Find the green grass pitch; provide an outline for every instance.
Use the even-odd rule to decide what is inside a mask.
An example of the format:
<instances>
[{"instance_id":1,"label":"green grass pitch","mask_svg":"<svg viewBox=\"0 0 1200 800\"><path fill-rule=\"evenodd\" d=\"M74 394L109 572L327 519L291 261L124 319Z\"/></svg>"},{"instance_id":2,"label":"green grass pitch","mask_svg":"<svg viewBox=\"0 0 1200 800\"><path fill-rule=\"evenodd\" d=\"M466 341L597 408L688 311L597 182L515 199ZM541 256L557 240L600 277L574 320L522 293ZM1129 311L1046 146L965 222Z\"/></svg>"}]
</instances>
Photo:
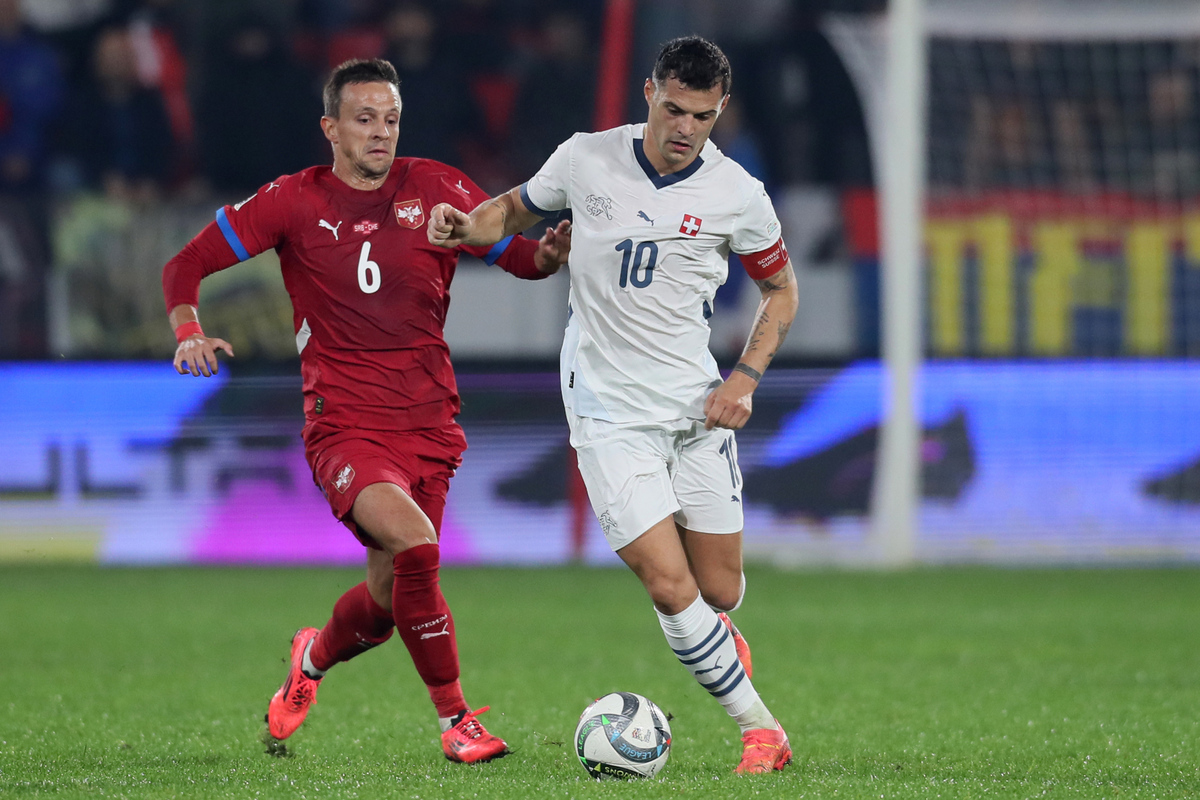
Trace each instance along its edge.
<instances>
[{"instance_id":1,"label":"green grass pitch","mask_svg":"<svg viewBox=\"0 0 1200 800\"><path fill-rule=\"evenodd\" d=\"M0 796L295 798L743 798L1192 798L1200 796L1200 576L1196 570L1050 570L926 569L896 573L786 572L752 568L746 605L734 616L754 650L757 688L790 733L796 757L785 773L741 778L730 773L741 751L737 728L670 656L648 601L630 573L617 569L446 569L442 581L456 616L468 702L494 707L482 720L516 749L513 756L484 766L451 765L439 753L435 714L398 638L331 672L305 725L290 741L288 757L267 756L260 739L266 702L282 680L290 633L299 625L323 625L334 599L361 574L344 570L141 569L0 567ZM611 690L640 691L673 715L674 751L659 780L592 782L572 755L570 740L578 715L590 700Z\"/></svg>"}]
</instances>

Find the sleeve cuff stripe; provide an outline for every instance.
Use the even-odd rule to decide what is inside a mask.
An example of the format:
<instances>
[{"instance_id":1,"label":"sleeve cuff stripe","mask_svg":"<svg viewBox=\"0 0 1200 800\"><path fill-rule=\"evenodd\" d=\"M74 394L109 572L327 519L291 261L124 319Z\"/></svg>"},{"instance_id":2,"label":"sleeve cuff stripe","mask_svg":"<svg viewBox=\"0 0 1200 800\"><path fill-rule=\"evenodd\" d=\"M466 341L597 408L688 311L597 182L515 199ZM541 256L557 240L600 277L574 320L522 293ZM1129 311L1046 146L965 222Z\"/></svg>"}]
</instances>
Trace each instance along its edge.
<instances>
[{"instance_id":1,"label":"sleeve cuff stripe","mask_svg":"<svg viewBox=\"0 0 1200 800\"><path fill-rule=\"evenodd\" d=\"M530 198L528 190L528 181L520 186L520 195L523 203L527 209L543 217L552 217L555 212L543 209L536 205Z\"/></svg>"},{"instance_id":2,"label":"sleeve cuff stripe","mask_svg":"<svg viewBox=\"0 0 1200 800\"><path fill-rule=\"evenodd\" d=\"M233 251L240 261L244 261L250 258L250 255L240 240L227 217L224 206L216 211L216 220L219 228Z\"/></svg>"},{"instance_id":3,"label":"sleeve cuff stripe","mask_svg":"<svg viewBox=\"0 0 1200 800\"><path fill-rule=\"evenodd\" d=\"M497 260L501 257L515 237L510 235L496 243L482 259L487 265L491 266L495 264Z\"/></svg>"}]
</instances>

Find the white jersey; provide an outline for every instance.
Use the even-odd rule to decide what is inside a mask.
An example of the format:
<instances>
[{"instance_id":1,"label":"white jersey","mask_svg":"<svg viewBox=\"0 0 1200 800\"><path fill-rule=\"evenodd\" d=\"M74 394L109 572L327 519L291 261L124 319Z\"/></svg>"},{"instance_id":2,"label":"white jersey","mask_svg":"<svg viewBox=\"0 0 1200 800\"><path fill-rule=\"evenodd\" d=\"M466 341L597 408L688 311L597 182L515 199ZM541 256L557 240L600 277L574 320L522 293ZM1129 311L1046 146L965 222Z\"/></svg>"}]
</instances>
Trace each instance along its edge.
<instances>
[{"instance_id":1,"label":"white jersey","mask_svg":"<svg viewBox=\"0 0 1200 800\"><path fill-rule=\"evenodd\" d=\"M573 212L568 322L561 355L562 391L566 407L577 415L615 422L641 422L704 418L703 406L708 393L722 382L715 361L708 348L713 297L727 276L728 254L759 253L780 241L780 225L763 185L709 141L689 168L660 177L642 150L645 124L624 126L597 133L579 133L560 145L536 175L520 188L523 201L530 210L546 216L569 207Z\"/></svg>"}]
</instances>

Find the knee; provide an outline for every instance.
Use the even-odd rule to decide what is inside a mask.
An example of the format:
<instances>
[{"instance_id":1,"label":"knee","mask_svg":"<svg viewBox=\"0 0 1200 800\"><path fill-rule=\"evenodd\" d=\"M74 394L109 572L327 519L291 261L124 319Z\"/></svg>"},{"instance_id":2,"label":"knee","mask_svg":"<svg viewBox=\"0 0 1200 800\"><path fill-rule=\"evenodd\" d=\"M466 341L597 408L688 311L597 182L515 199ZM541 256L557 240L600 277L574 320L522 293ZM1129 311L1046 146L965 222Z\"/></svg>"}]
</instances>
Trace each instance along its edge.
<instances>
[{"instance_id":1,"label":"knee","mask_svg":"<svg viewBox=\"0 0 1200 800\"><path fill-rule=\"evenodd\" d=\"M744 595L745 587L745 581L744 576L740 574L735 578L700 585L700 592L705 602L711 607L720 612L732 612L740 606Z\"/></svg>"},{"instance_id":2,"label":"knee","mask_svg":"<svg viewBox=\"0 0 1200 800\"><path fill-rule=\"evenodd\" d=\"M695 582L690 573L684 572L679 574L663 572L644 578L644 584L655 606L665 613L673 615L682 612L695 601L699 592Z\"/></svg>"},{"instance_id":3,"label":"knee","mask_svg":"<svg viewBox=\"0 0 1200 800\"><path fill-rule=\"evenodd\" d=\"M431 522L423 518L419 521L411 521L408 525L392 524L385 524L377 526L379 530L368 531L369 535L390 555L394 557L398 553L419 545L429 543L437 543L438 539Z\"/></svg>"}]
</instances>

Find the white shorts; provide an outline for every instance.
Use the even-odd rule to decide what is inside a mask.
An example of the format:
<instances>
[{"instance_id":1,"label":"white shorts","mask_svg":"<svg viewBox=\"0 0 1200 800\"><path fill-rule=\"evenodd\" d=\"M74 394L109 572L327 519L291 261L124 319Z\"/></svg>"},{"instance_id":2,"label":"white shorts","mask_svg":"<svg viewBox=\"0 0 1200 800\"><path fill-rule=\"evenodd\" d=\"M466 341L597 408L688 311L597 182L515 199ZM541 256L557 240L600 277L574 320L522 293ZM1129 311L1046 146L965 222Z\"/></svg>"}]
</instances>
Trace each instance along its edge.
<instances>
[{"instance_id":1,"label":"white shorts","mask_svg":"<svg viewBox=\"0 0 1200 800\"><path fill-rule=\"evenodd\" d=\"M567 413L573 447L577 450L579 467L594 511L611 548L617 552L664 518L673 515L676 523L690 531L719 534L739 533L743 528L742 485L734 432L726 429L705 430L703 421L686 420L658 423L613 423Z\"/></svg>"}]
</instances>

